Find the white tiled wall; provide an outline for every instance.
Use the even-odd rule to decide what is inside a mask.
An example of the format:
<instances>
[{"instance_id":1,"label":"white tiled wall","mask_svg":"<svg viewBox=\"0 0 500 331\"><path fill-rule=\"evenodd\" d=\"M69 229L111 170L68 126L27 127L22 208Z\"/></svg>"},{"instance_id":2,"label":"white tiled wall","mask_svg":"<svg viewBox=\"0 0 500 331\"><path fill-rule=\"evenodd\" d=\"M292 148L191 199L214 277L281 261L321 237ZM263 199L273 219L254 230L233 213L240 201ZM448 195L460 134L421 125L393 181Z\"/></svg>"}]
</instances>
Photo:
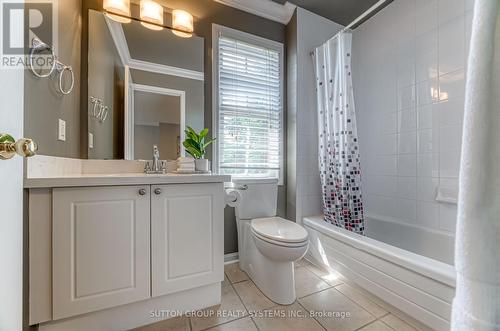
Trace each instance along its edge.
<instances>
[{"instance_id":1,"label":"white tiled wall","mask_svg":"<svg viewBox=\"0 0 500 331\"><path fill-rule=\"evenodd\" d=\"M456 187L458 182L465 88L465 70L471 27L473 0L396 0L357 29L353 37L353 56L354 86L363 170L363 182L366 213L390 218L424 228L453 233L455 229L456 205L438 203L435 198L439 187Z\"/></svg>"}]
</instances>

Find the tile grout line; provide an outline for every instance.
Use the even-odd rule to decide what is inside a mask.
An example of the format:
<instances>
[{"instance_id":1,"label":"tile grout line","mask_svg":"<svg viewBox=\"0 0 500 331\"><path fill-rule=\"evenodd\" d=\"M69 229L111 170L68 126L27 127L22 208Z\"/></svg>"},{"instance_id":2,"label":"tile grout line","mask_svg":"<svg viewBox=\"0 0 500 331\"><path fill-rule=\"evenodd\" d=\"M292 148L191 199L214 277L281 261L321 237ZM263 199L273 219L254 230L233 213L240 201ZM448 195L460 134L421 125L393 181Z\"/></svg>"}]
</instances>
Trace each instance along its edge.
<instances>
[{"instance_id":1,"label":"tile grout line","mask_svg":"<svg viewBox=\"0 0 500 331\"><path fill-rule=\"evenodd\" d=\"M304 299L316 294L329 290L334 289L336 288L332 286L331 287L312 293L299 298L297 298L297 300L300 299Z\"/></svg>"},{"instance_id":2,"label":"tile grout line","mask_svg":"<svg viewBox=\"0 0 500 331\"><path fill-rule=\"evenodd\" d=\"M378 307L387 313L380 317L382 318L383 317L392 312L389 311L384 307L380 304L378 303L367 295L365 295L362 291L355 288L357 287L347 283L343 283L336 286L335 285L335 289L336 289L343 294L342 292L336 288L344 285L351 287L352 289L368 301L374 305ZM344 294L346 297L347 295ZM350 299L353 301L355 300Z\"/></svg>"},{"instance_id":3,"label":"tile grout line","mask_svg":"<svg viewBox=\"0 0 500 331\"><path fill-rule=\"evenodd\" d=\"M250 317L250 319L255 326L258 331L260 331L260 329L255 321L253 317Z\"/></svg>"},{"instance_id":4,"label":"tile grout line","mask_svg":"<svg viewBox=\"0 0 500 331\"><path fill-rule=\"evenodd\" d=\"M313 317L311 318L318 323L323 330L327 331L326 327L323 326L323 325L317 318ZM299 306L307 312L310 313L310 311L303 306L299 301L298 298L296 301Z\"/></svg>"},{"instance_id":5,"label":"tile grout line","mask_svg":"<svg viewBox=\"0 0 500 331\"><path fill-rule=\"evenodd\" d=\"M247 307L243 301L240 295L236 289L233 285L234 284L241 283L245 281L250 280L248 279L240 282L232 283L230 284L236 294L241 302L246 311L247 311L248 315L247 315L250 319L258 331L260 331L260 330L253 317L251 316L249 311ZM248 278L248 275L247 276ZM228 278L229 280L229 277Z\"/></svg>"},{"instance_id":6,"label":"tile grout line","mask_svg":"<svg viewBox=\"0 0 500 331\"><path fill-rule=\"evenodd\" d=\"M340 284L335 286L335 290L338 286L346 285L352 288L359 293L368 300L379 307L387 312L387 313L379 318L378 319L380 320L385 317L389 315L391 315L402 321L406 324L418 331L420 330L420 328L416 326L411 322L406 319L405 317L401 316L399 316L397 312L397 308L388 303L381 299L376 297L374 297L387 305L387 307L382 306L380 303L366 295L361 291L357 285L353 283L349 283L345 282L344 284ZM388 324L384 322L384 324L386 324L387 325Z\"/></svg>"},{"instance_id":7,"label":"tile grout line","mask_svg":"<svg viewBox=\"0 0 500 331\"><path fill-rule=\"evenodd\" d=\"M296 267L299 268L304 268L313 274L317 278L321 281L328 285L328 288L310 294L301 298L297 297L294 303L296 303L301 307L307 312L310 312L305 307L300 304L299 299L304 298L311 295L333 288L332 286L322 279L312 271L304 265ZM252 280L249 277L247 280L243 280L239 282L232 283L230 282L235 292L243 304L243 305L248 312L248 309L242 299L240 295L236 290L233 285L247 281L251 282L258 288ZM269 310L274 309L279 307L283 307L283 305L277 304L266 296L263 292L262 294L273 303L276 304L269 308L263 309L261 311ZM258 330L260 330L258 326L253 317L249 314L250 318ZM312 319L316 321L324 330L328 330L314 317ZM295 272L295 267L294 270Z\"/></svg>"},{"instance_id":8,"label":"tile grout line","mask_svg":"<svg viewBox=\"0 0 500 331\"><path fill-rule=\"evenodd\" d=\"M335 287L331 285L320 276L318 275L313 271L306 266L302 266L298 268L304 268L308 271L315 277L322 282L326 284L329 288L333 287Z\"/></svg>"},{"instance_id":9,"label":"tile grout line","mask_svg":"<svg viewBox=\"0 0 500 331\"><path fill-rule=\"evenodd\" d=\"M392 314L390 313L386 315L379 319L379 321L385 325L390 329L396 331L398 330L395 329L391 326L382 320L382 318L386 317L387 316Z\"/></svg>"},{"instance_id":10,"label":"tile grout line","mask_svg":"<svg viewBox=\"0 0 500 331\"><path fill-rule=\"evenodd\" d=\"M218 324L205 328L204 328L199 331L206 331L211 329L214 328L228 324L241 320L245 318L249 317L249 315L245 315L245 316L240 317L233 320L228 321Z\"/></svg>"},{"instance_id":11,"label":"tile grout line","mask_svg":"<svg viewBox=\"0 0 500 331\"><path fill-rule=\"evenodd\" d=\"M229 287L230 285L233 289L233 290L238 297L242 304L245 309L245 313L248 314L233 320L228 321L211 326L207 328L202 329L199 331L204 331L217 327L231 323L246 318L250 316L247 309L233 285L227 276L226 272L224 272L224 274L228 279ZM189 320L190 320L191 331L193 331L192 324L192 319L190 316Z\"/></svg>"}]
</instances>

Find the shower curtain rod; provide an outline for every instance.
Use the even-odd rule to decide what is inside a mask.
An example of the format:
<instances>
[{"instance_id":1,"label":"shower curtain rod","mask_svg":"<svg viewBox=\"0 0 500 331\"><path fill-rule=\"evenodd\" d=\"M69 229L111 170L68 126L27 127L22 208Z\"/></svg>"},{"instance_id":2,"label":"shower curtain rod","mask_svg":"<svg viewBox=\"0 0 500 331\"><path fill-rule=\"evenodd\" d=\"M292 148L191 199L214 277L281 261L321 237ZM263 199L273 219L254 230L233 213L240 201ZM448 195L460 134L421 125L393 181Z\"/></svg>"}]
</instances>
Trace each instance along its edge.
<instances>
[{"instance_id":1,"label":"shower curtain rod","mask_svg":"<svg viewBox=\"0 0 500 331\"><path fill-rule=\"evenodd\" d=\"M374 15L386 5L395 0L380 0L372 6L362 14L349 24L346 26L336 34L333 38L339 34L351 29L355 28ZM314 57L314 51L311 51L310 55Z\"/></svg>"},{"instance_id":2,"label":"shower curtain rod","mask_svg":"<svg viewBox=\"0 0 500 331\"><path fill-rule=\"evenodd\" d=\"M383 5L391 2L394 0L380 0L348 25L341 30L341 32L343 32L349 29L355 28L356 27L365 21L365 20L370 18L370 17L378 12L378 10L381 10Z\"/></svg>"}]
</instances>

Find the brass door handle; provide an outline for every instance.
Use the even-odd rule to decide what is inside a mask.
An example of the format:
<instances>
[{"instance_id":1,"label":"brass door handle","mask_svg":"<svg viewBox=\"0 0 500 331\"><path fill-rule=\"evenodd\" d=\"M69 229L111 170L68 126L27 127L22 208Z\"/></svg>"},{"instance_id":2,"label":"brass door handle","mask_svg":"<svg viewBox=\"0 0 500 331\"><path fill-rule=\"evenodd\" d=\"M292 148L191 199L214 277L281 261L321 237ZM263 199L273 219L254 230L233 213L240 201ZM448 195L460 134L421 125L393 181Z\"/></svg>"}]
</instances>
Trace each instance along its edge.
<instances>
[{"instance_id":1,"label":"brass door handle","mask_svg":"<svg viewBox=\"0 0 500 331\"><path fill-rule=\"evenodd\" d=\"M31 157L35 155L38 149L37 144L31 139L26 138L20 139L16 141L13 137L7 134L0 133L0 160L7 160L13 158L17 154L23 157Z\"/></svg>"}]
</instances>

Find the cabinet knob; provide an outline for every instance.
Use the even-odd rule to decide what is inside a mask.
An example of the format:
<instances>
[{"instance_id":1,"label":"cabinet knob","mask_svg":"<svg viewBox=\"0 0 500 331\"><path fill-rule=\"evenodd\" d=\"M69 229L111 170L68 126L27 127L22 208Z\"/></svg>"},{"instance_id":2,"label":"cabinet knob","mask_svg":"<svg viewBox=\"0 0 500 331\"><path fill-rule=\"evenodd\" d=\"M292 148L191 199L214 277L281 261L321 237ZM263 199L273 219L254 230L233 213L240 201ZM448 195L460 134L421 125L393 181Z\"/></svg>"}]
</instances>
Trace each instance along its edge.
<instances>
[{"instance_id":1,"label":"cabinet knob","mask_svg":"<svg viewBox=\"0 0 500 331\"><path fill-rule=\"evenodd\" d=\"M160 188L156 188L154 191L155 194L157 195L161 195L162 194L162 190Z\"/></svg>"},{"instance_id":2,"label":"cabinet knob","mask_svg":"<svg viewBox=\"0 0 500 331\"><path fill-rule=\"evenodd\" d=\"M139 195L144 196L145 196L147 192L146 191L145 189L140 189L139 191Z\"/></svg>"}]
</instances>

